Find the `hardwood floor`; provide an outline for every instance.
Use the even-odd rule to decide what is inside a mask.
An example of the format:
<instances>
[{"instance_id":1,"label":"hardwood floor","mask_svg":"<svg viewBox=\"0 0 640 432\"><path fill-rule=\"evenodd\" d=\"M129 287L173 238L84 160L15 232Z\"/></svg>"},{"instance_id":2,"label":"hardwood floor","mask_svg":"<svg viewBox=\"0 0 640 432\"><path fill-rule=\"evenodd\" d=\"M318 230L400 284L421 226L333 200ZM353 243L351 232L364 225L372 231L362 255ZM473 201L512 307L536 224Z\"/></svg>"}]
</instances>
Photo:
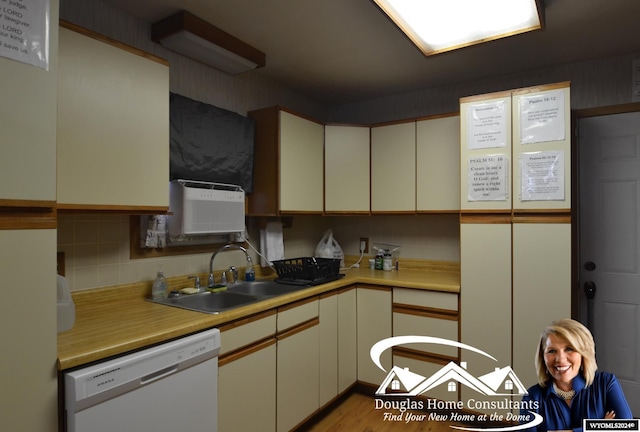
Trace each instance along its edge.
<instances>
[{"instance_id":1,"label":"hardwood floor","mask_svg":"<svg viewBox=\"0 0 640 432\"><path fill-rule=\"evenodd\" d=\"M297 431L318 432L393 432L397 431L410 432L454 432L457 430L449 428L452 423L424 420L413 420L406 422L406 416L410 411L405 412L401 421L384 420L383 416L385 411L381 409L376 410L374 399L370 396L355 392L351 394L342 402L321 419L313 424L300 429ZM397 415L398 410L386 410L393 413ZM412 412L416 414L424 414L424 412Z\"/></svg>"}]
</instances>

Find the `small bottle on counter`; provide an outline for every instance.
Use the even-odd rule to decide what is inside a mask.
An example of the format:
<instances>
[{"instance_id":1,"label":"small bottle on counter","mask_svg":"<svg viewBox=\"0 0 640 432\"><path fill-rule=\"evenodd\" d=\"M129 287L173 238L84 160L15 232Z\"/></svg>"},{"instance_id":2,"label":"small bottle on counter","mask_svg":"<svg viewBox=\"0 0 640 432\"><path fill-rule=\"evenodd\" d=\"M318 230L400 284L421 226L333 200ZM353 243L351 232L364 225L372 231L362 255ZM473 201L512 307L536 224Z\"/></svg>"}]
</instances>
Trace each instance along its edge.
<instances>
[{"instance_id":1,"label":"small bottle on counter","mask_svg":"<svg viewBox=\"0 0 640 432\"><path fill-rule=\"evenodd\" d=\"M382 270L383 268L383 251L379 250L376 255L375 260L375 269L378 270Z\"/></svg>"},{"instance_id":2,"label":"small bottle on counter","mask_svg":"<svg viewBox=\"0 0 640 432\"><path fill-rule=\"evenodd\" d=\"M248 281L255 281L255 271L254 266L253 266L251 257L247 257L247 266L245 272L245 280Z\"/></svg>"},{"instance_id":3,"label":"small bottle on counter","mask_svg":"<svg viewBox=\"0 0 640 432\"><path fill-rule=\"evenodd\" d=\"M392 257L391 253L388 253L388 252L383 255L383 270L386 271L391 271L393 266L392 265Z\"/></svg>"},{"instance_id":4,"label":"small bottle on counter","mask_svg":"<svg viewBox=\"0 0 640 432\"><path fill-rule=\"evenodd\" d=\"M168 284L165 276L164 276L162 268L159 268L155 279L152 286L152 299L156 300L160 300L168 298Z\"/></svg>"}]
</instances>

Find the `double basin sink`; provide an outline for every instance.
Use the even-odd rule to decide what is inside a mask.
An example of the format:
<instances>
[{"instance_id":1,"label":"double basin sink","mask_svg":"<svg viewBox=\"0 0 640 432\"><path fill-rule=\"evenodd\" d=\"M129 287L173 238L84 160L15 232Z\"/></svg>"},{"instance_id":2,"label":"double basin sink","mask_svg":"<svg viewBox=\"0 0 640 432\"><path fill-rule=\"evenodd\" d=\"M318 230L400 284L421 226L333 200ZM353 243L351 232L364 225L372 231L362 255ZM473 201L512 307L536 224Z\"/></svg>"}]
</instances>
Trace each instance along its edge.
<instances>
[{"instance_id":1,"label":"double basin sink","mask_svg":"<svg viewBox=\"0 0 640 432\"><path fill-rule=\"evenodd\" d=\"M228 284L227 289L215 292L206 292L195 294L182 294L178 296L160 300L152 300L153 302L199 312L214 314L223 312L230 309L258 302L259 301L308 288L310 286L305 286L284 284L273 281L256 281L246 282L245 281L232 284Z\"/></svg>"}]
</instances>

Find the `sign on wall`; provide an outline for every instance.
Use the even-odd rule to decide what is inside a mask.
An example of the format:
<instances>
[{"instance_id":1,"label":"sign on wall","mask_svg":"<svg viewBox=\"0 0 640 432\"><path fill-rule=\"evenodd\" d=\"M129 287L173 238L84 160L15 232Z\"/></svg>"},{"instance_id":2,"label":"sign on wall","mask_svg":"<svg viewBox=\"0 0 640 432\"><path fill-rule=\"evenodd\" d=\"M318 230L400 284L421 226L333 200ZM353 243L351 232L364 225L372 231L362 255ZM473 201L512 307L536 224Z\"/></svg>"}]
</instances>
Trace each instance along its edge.
<instances>
[{"instance_id":1,"label":"sign on wall","mask_svg":"<svg viewBox=\"0 0 640 432\"><path fill-rule=\"evenodd\" d=\"M0 0L0 56L8 58L48 70L49 62L50 0Z\"/></svg>"}]
</instances>

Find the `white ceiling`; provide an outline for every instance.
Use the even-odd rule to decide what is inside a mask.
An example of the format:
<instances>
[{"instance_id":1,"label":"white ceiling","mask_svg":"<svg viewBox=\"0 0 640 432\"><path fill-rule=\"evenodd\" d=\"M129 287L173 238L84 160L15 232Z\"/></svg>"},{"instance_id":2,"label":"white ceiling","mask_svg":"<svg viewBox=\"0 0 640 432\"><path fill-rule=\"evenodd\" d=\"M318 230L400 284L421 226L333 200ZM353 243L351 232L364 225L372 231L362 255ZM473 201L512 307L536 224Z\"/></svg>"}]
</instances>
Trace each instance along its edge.
<instances>
[{"instance_id":1,"label":"white ceiling","mask_svg":"<svg viewBox=\"0 0 640 432\"><path fill-rule=\"evenodd\" d=\"M151 24L182 9L198 16L266 53L266 66L246 73L264 75L288 87L313 98L326 105L335 105L371 99L431 87L579 61L635 52L640 54L640 0L545 0L545 30L515 36L426 58L370 0L104 0L109 3Z\"/></svg>"}]
</instances>

